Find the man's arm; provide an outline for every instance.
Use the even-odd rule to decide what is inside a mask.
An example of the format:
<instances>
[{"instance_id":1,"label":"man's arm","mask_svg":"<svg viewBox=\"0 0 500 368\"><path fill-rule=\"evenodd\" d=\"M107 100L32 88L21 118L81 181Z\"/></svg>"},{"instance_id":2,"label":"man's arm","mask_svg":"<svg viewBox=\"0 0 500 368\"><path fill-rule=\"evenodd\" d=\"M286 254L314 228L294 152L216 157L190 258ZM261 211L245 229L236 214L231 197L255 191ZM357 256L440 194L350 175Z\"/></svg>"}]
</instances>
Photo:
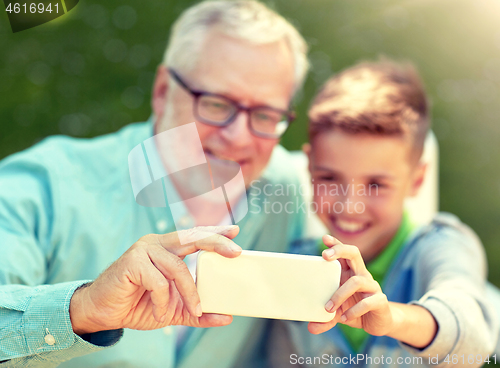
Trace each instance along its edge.
<instances>
[{"instance_id":1,"label":"man's arm","mask_svg":"<svg viewBox=\"0 0 500 368\"><path fill-rule=\"evenodd\" d=\"M200 250L213 251L230 258L238 256L242 249L230 240L236 236L239 230L238 226L219 226L215 227L201 227L162 235L150 234L143 237L131 247L90 285L77 291L71 300L70 312L73 329L79 335L123 328L139 330L151 330L173 325L183 325L195 327L213 327L227 325L233 320L231 316L211 314L202 314L199 296L193 279L186 265L182 260L187 255ZM197 240L181 244L179 238L187 239L191 236Z\"/></svg>"},{"instance_id":2,"label":"man's arm","mask_svg":"<svg viewBox=\"0 0 500 368\"><path fill-rule=\"evenodd\" d=\"M43 357L43 363L39 362L39 366L50 367L56 366L66 360L100 350L117 342L122 335L122 331L107 331L105 336L101 336L101 339L90 342L73 333L69 316L69 303L74 290L85 281L78 281L60 284L31 287L20 285L1 285L0 290L0 341L0 359L9 361L2 364L18 367L27 366Z\"/></svg>"},{"instance_id":3,"label":"man's arm","mask_svg":"<svg viewBox=\"0 0 500 368\"><path fill-rule=\"evenodd\" d=\"M146 236L134 245L96 280L89 287L77 289L91 280L74 281L51 285L45 285L52 254L56 253L56 242L50 237L53 230L54 212L49 175L42 166L24 160L8 160L0 164L0 289L0 358L8 366L55 366L66 360L103 349L116 343L122 335L122 328L151 329L174 324L184 324L207 327L231 323L231 317L211 315L197 316L199 300L194 282L182 261L183 256L201 249L214 250L225 256L237 256L241 249L228 239L237 234L239 228L208 229L210 237L197 242L185 243L181 248L176 234Z\"/></svg>"},{"instance_id":4,"label":"man's arm","mask_svg":"<svg viewBox=\"0 0 500 368\"><path fill-rule=\"evenodd\" d=\"M46 286L47 270L54 245L50 238L54 213L52 202L53 196L49 183L49 175L44 167L30 161L19 159L6 159L1 163L0 178L0 339L0 360L3 366L26 366L33 364L50 367L77 356L100 350L117 342L123 331L109 331L103 336L91 343L74 334L69 314L69 306L74 290L86 282L85 280ZM43 355L43 365L40 359Z\"/></svg>"},{"instance_id":5,"label":"man's arm","mask_svg":"<svg viewBox=\"0 0 500 368\"><path fill-rule=\"evenodd\" d=\"M0 290L0 337L2 344L0 359L13 366L27 366L43 356L43 367L51 367L71 358L100 350L117 342L121 336L123 328L147 330L178 324L199 327L212 327L225 325L231 322L232 317L202 313L199 309L199 299L193 279L181 258L185 255L200 249L215 251L224 256L233 257L240 254L241 249L228 239L237 235L238 227L231 226L210 230L205 238L179 246L177 233L161 235L151 234L141 239L91 284L80 288L86 281L31 287L20 285L1 285Z\"/></svg>"}]
</instances>

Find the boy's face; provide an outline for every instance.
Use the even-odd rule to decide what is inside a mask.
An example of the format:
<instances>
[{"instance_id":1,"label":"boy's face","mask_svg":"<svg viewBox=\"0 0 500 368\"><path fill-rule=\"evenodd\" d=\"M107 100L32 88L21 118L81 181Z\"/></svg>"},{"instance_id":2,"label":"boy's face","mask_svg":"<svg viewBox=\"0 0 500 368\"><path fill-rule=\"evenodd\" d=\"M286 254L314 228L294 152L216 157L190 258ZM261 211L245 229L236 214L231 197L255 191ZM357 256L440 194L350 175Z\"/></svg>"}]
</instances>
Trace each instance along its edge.
<instances>
[{"instance_id":1,"label":"boy's face","mask_svg":"<svg viewBox=\"0 0 500 368\"><path fill-rule=\"evenodd\" d=\"M345 243L357 246L366 262L372 259L387 245L398 230L402 218L405 197L415 195L422 182L425 169L423 164L413 164L410 160L410 144L401 137L371 135L362 133L358 134L348 134L337 129L319 134L315 137L311 147L306 145L305 150L309 154L311 176L313 181L313 200L317 207L318 215L334 237Z\"/></svg>"}]
</instances>

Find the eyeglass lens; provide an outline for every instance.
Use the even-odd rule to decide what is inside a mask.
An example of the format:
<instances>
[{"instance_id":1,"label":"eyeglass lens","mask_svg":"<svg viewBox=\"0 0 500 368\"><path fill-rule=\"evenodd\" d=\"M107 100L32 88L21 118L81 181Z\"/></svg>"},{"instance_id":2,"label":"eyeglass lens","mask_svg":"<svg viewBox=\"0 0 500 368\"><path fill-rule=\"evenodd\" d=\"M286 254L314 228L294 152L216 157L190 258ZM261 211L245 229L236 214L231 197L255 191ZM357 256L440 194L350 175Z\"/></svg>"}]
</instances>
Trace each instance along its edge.
<instances>
[{"instance_id":1,"label":"eyeglass lens","mask_svg":"<svg viewBox=\"0 0 500 368\"><path fill-rule=\"evenodd\" d=\"M231 101L219 96L205 95L201 95L198 100L197 107L197 113L201 119L208 123L216 125L224 125L229 120L233 118L238 112L238 107ZM251 127L255 132L267 135L282 135L288 126L287 116L270 108L263 107L250 110L250 123Z\"/></svg>"}]
</instances>

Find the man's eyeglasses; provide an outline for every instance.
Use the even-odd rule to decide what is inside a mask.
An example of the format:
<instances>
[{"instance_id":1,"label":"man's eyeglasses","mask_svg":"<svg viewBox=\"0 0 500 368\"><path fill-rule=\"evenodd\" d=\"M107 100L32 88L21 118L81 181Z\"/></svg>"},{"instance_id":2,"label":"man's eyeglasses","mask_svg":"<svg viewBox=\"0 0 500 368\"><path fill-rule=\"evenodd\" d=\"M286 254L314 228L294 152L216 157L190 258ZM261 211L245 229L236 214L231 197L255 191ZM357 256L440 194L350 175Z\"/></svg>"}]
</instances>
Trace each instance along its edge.
<instances>
[{"instance_id":1,"label":"man's eyeglasses","mask_svg":"<svg viewBox=\"0 0 500 368\"><path fill-rule=\"evenodd\" d=\"M168 68L170 74L174 79L178 83L194 97L194 115L196 119L203 123L213 126L224 127L232 123L241 110L248 113L248 123L250 131L256 136L264 138L276 139L281 137L295 117L293 112L282 110L267 106L245 107L233 100L222 95L201 91L194 90L189 87L174 70Z\"/></svg>"}]
</instances>

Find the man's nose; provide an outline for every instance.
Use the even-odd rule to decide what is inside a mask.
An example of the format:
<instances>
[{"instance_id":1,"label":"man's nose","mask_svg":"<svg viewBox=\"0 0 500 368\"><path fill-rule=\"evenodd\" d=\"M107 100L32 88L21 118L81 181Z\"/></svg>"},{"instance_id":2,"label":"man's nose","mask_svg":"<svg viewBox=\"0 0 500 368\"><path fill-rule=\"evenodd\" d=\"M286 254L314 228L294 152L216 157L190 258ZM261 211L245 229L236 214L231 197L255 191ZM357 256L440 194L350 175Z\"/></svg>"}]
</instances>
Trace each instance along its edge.
<instances>
[{"instance_id":1,"label":"man's nose","mask_svg":"<svg viewBox=\"0 0 500 368\"><path fill-rule=\"evenodd\" d=\"M254 138L250 130L248 122L249 117L247 111L239 111L233 122L226 126L221 128L221 134L224 139L230 142L234 145L242 146L251 143Z\"/></svg>"}]
</instances>

